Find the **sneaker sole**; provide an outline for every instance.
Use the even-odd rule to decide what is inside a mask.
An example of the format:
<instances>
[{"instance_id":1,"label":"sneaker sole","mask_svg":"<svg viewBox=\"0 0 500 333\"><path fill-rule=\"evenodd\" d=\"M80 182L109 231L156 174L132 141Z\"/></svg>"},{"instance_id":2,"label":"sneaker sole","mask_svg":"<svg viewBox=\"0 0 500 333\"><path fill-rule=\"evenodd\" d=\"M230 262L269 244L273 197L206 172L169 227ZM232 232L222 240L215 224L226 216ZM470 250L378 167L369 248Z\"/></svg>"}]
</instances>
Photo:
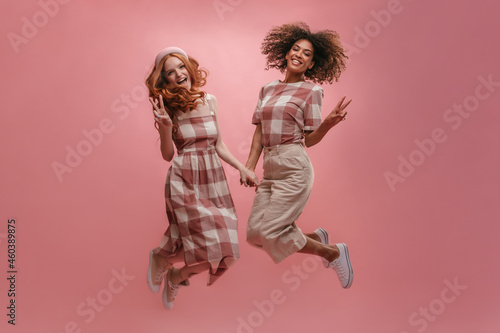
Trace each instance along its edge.
<instances>
[{"instance_id":1,"label":"sneaker sole","mask_svg":"<svg viewBox=\"0 0 500 333\"><path fill-rule=\"evenodd\" d=\"M348 283L346 287L344 287L345 289L349 288L352 284L353 280L353 271L350 259L348 248L346 244L344 243L340 243L342 244L337 244L337 246L340 245L343 247L346 258L346 260L349 271Z\"/></svg>"},{"instance_id":2,"label":"sneaker sole","mask_svg":"<svg viewBox=\"0 0 500 333\"><path fill-rule=\"evenodd\" d=\"M329 237L328 234L325 229L321 228L316 229L314 232L315 233L320 237L320 241L324 244L328 245L329 241Z\"/></svg>"},{"instance_id":3,"label":"sneaker sole","mask_svg":"<svg viewBox=\"0 0 500 333\"><path fill-rule=\"evenodd\" d=\"M153 251L150 252L149 260L149 264L147 274L147 281L149 289L154 293L158 293L159 292L161 288L161 284L159 285L157 285L153 284L152 278L151 276L151 272L153 257Z\"/></svg>"},{"instance_id":4,"label":"sneaker sole","mask_svg":"<svg viewBox=\"0 0 500 333\"><path fill-rule=\"evenodd\" d=\"M164 282L164 288L162 294L162 301L163 305L166 310L170 310L173 309L173 302L168 302L167 296L167 292L169 275L170 271L170 268L166 275L165 273Z\"/></svg>"},{"instance_id":5,"label":"sneaker sole","mask_svg":"<svg viewBox=\"0 0 500 333\"><path fill-rule=\"evenodd\" d=\"M313 232L319 237L322 244L328 245L329 243L329 237L327 231L323 228L320 227ZM329 267L329 263L326 259L322 258L322 262L325 268L327 268Z\"/></svg>"}]
</instances>

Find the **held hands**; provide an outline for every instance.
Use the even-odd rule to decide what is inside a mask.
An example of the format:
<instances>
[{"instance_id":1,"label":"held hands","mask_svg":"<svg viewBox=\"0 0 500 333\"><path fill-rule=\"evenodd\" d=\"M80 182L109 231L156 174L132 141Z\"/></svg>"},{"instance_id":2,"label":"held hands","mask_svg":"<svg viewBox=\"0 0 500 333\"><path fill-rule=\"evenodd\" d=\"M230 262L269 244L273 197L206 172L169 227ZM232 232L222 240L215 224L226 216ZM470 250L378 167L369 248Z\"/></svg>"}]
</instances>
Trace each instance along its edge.
<instances>
[{"instance_id":1,"label":"held hands","mask_svg":"<svg viewBox=\"0 0 500 333\"><path fill-rule=\"evenodd\" d=\"M351 103L352 99L348 101L348 102L344 104L345 99L345 95L338 103L334 109L331 112L324 120L325 125L328 125L330 128L336 125L341 121L346 119L347 112L343 110Z\"/></svg>"},{"instance_id":2,"label":"held hands","mask_svg":"<svg viewBox=\"0 0 500 333\"><path fill-rule=\"evenodd\" d=\"M171 127L172 125L172 121L167 112L164 106L163 99L163 98L160 94L159 102L157 105L154 100L154 99L150 97L149 99L154 108L153 111L155 117L155 121L161 126Z\"/></svg>"},{"instance_id":3,"label":"held hands","mask_svg":"<svg viewBox=\"0 0 500 333\"><path fill-rule=\"evenodd\" d=\"M256 187L260 184L259 183L258 179L254 172L245 167L243 167L240 171L240 184L245 186L246 187L250 186L251 187Z\"/></svg>"}]
</instances>

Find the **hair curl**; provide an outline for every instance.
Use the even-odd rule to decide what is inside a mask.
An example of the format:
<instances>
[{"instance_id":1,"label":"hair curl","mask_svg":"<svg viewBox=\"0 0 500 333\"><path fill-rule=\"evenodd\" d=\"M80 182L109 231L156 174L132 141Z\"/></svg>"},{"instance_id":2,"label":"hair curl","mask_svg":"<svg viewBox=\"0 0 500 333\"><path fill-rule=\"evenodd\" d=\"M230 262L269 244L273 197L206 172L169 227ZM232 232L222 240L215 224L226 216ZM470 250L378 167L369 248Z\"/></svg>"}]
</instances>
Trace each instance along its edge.
<instances>
[{"instance_id":1,"label":"hair curl","mask_svg":"<svg viewBox=\"0 0 500 333\"><path fill-rule=\"evenodd\" d=\"M199 68L199 64L194 58L190 57L187 59L183 56L177 53L173 53L165 56L158 65L153 68L145 81L146 86L149 90L149 96L157 99L162 95L167 113L173 119L175 111L187 112L196 108L201 98L202 101L206 93L198 89L206 84L206 78L208 74L207 70ZM168 83L163 70L165 61L171 57L176 57L182 61L186 67L191 79L191 90L181 87L168 88Z\"/></svg>"},{"instance_id":2,"label":"hair curl","mask_svg":"<svg viewBox=\"0 0 500 333\"><path fill-rule=\"evenodd\" d=\"M286 55L298 40L305 39L309 41L313 46L313 56L314 66L305 72L304 77L316 83L322 84L324 82L331 83L338 80L342 72L345 68L345 61L348 57L345 55L345 51L339 40L339 36L337 32L330 30L324 30L313 33L310 30L308 25L302 22L296 22L274 27L268 32L263 41L261 49L263 54L267 56L266 70L273 68L279 69L281 73L285 72L287 65Z\"/></svg>"}]
</instances>

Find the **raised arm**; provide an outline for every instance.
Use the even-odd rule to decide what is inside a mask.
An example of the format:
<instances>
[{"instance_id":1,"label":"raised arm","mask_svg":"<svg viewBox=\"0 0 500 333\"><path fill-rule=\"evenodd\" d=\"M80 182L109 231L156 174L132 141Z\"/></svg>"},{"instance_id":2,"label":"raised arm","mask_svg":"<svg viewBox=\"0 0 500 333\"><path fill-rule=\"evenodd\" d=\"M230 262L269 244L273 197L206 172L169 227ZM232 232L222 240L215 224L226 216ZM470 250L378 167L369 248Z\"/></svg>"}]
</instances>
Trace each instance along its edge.
<instances>
[{"instance_id":1,"label":"raised arm","mask_svg":"<svg viewBox=\"0 0 500 333\"><path fill-rule=\"evenodd\" d=\"M350 100L344 104L345 99L345 95L338 103L334 109L330 113L321 123L317 129L311 132L306 132L304 142L306 147L310 147L320 142L327 133L332 128L345 118L347 113L343 110L350 104L352 100Z\"/></svg>"},{"instance_id":2,"label":"raised arm","mask_svg":"<svg viewBox=\"0 0 500 333\"><path fill-rule=\"evenodd\" d=\"M158 125L158 131L160 135L160 141L161 143L160 147L163 159L167 161L171 161L175 153L172 138L172 128L173 126L172 121L165 109L162 96L160 95L159 103L158 106L152 98L149 99L153 107L153 111L155 118L155 120Z\"/></svg>"}]
</instances>

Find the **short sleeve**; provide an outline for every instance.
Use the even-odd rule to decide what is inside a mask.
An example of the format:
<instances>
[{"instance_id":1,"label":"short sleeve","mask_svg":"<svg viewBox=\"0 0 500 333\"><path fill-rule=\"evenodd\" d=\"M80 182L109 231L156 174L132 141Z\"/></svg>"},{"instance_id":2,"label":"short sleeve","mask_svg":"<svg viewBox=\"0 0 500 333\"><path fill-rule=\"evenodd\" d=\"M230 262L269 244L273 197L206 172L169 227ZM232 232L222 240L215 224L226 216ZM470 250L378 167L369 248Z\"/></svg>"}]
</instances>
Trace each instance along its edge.
<instances>
[{"instance_id":1,"label":"short sleeve","mask_svg":"<svg viewBox=\"0 0 500 333\"><path fill-rule=\"evenodd\" d=\"M259 93L259 97L258 102L253 114L252 120L252 124L254 124L256 125L261 123L261 114L262 110L261 109L262 105L263 91L264 87L263 89L262 87Z\"/></svg>"},{"instance_id":2,"label":"short sleeve","mask_svg":"<svg viewBox=\"0 0 500 333\"><path fill-rule=\"evenodd\" d=\"M207 93L205 94L205 98L208 104L210 111L212 114L216 114L217 112L217 100L215 96Z\"/></svg>"},{"instance_id":3,"label":"short sleeve","mask_svg":"<svg viewBox=\"0 0 500 333\"><path fill-rule=\"evenodd\" d=\"M305 102L305 106L303 111L304 113L304 124L303 131L313 131L318 128L321 123L321 115L322 101L324 93L322 88L316 85L311 91Z\"/></svg>"}]
</instances>

